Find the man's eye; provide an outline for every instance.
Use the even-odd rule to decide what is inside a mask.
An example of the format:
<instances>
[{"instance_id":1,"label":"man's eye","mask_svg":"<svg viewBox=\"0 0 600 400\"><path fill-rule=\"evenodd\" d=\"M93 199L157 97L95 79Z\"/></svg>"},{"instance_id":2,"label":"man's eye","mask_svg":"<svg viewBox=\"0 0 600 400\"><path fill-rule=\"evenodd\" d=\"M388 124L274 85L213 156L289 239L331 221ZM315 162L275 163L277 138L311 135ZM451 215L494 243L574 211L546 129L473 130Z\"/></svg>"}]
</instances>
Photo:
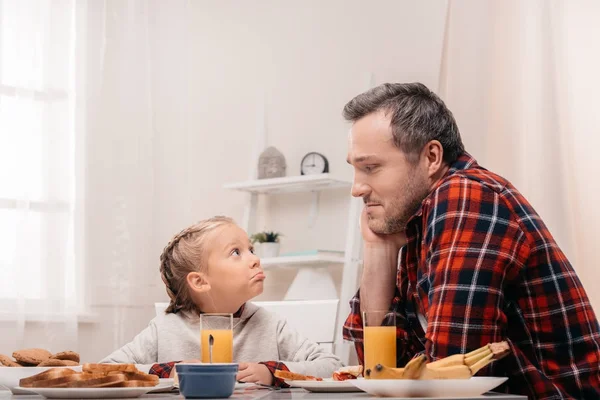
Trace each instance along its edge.
<instances>
[{"instance_id":1,"label":"man's eye","mask_svg":"<svg viewBox=\"0 0 600 400\"><path fill-rule=\"evenodd\" d=\"M376 167L375 165L368 165L364 167L365 171L368 172L372 172Z\"/></svg>"}]
</instances>

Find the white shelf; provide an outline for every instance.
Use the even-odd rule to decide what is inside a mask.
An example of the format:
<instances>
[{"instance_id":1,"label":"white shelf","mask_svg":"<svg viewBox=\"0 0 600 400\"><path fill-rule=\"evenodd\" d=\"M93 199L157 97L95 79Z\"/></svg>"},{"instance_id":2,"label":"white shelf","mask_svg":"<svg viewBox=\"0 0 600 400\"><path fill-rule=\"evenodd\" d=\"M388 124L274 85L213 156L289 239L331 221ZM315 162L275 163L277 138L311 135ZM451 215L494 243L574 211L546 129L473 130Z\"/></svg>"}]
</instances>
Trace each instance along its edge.
<instances>
[{"instance_id":1,"label":"white shelf","mask_svg":"<svg viewBox=\"0 0 600 400\"><path fill-rule=\"evenodd\" d=\"M224 185L224 189L230 189L253 193L270 194L279 193L310 192L342 188L350 188L352 183L349 181L333 177L328 173L323 174L294 176L268 179L262 179L228 184Z\"/></svg>"},{"instance_id":2,"label":"white shelf","mask_svg":"<svg viewBox=\"0 0 600 400\"><path fill-rule=\"evenodd\" d=\"M345 260L343 255L304 255L300 256L286 256L270 258L261 258L261 266L265 267L269 266L292 267L302 266L323 267L333 264L343 264Z\"/></svg>"}]
</instances>

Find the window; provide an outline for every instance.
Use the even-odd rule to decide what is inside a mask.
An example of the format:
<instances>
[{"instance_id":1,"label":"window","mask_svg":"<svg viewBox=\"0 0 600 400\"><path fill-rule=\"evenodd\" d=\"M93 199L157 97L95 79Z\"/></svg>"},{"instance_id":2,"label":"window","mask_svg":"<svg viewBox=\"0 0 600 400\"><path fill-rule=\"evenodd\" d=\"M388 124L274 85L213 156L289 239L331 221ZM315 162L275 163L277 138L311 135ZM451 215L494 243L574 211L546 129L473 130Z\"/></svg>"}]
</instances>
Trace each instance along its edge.
<instances>
[{"instance_id":1,"label":"window","mask_svg":"<svg viewBox=\"0 0 600 400\"><path fill-rule=\"evenodd\" d=\"M76 271L74 265L74 248L75 138L74 54L75 44L74 1L58 0L0 0L0 275L0 311L7 311L6 304L40 301L47 305L61 304L76 297Z\"/></svg>"}]
</instances>

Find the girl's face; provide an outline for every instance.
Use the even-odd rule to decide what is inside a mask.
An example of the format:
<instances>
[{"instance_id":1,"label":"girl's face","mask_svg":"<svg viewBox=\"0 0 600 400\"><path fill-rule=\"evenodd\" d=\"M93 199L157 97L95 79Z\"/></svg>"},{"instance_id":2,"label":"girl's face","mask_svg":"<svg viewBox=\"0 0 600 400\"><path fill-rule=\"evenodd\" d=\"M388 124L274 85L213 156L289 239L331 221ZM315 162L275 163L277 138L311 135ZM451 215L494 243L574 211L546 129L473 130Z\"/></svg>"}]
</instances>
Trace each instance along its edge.
<instances>
[{"instance_id":1,"label":"girl's face","mask_svg":"<svg viewBox=\"0 0 600 400\"><path fill-rule=\"evenodd\" d=\"M260 264L260 259L254 253L254 249L245 231L234 224L228 224L217 229L210 234L205 243L207 262L205 271L206 279L210 285L210 289L204 297L209 297L207 308L216 308L220 310L237 310L242 304L259 295L263 292L263 284L265 277Z\"/></svg>"}]
</instances>

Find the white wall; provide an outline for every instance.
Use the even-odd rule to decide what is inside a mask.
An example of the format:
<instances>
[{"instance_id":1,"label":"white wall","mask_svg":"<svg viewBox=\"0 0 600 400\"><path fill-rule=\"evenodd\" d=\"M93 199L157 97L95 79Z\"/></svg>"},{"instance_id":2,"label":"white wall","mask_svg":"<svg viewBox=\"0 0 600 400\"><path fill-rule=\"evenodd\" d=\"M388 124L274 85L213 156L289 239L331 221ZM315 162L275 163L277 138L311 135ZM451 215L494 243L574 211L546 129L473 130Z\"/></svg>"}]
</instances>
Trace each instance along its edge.
<instances>
[{"instance_id":1,"label":"white wall","mask_svg":"<svg viewBox=\"0 0 600 400\"><path fill-rule=\"evenodd\" d=\"M109 10L117 15L108 20L106 54L102 88L108 91L98 99L98 108L105 111L94 127L88 145L90 161L88 172L88 263L94 283L92 306L102 317L102 324L82 331L81 351L91 359L97 359L141 331L152 315L152 302L166 299L158 273L158 257L169 238L182 228L199 219L222 213L241 221L246 195L221 189L224 183L246 179L255 161L251 153L256 136L258 98L265 93L268 142L284 152L288 165L288 175L298 175L301 156L310 151L318 151L328 156L332 172L351 179L351 171L345 162L347 125L340 116L344 103L366 88L371 71L378 82L418 80L437 87L445 11L445 2L377 1L275 1L153 2L149 8L133 10L147 15L150 22L146 44L134 25L122 26L127 19L123 9ZM283 232L282 251L322 248L343 250L347 192L322 194L320 218L312 229L307 229L309 195L280 196L269 201L270 217L262 219L262 226ZM268 271L264 299L280 299L294 272ZM145 57L151 62L146 76L122 64L124 57L131 66L131 57ZM140 92L140 98L131 97L131 84ZM115 302L128 307L115 313ZM94 347L88 347L88 335L94 337ZM115 288L121 285L131 293L121 293ZM107 167L116 179L107 180ZM110 275L101 271L112 264ZM120 146L129 151L118 155Z\"/></svg>"},{"instance_id":2,"label":"white wall","mask_svg":"<svg viewBox=\"0 0 600 400\"><path fill-rule=\"evenodd\" d=\"M376 84L386 81L420 81L435 89L438 82L445 14L445 1L395 1L329 0L291 1L264 0L258 1L188 1L112 2L90 2L89 43L103 43L88 51L89 78L97 77L89 86L86 188L86 263L89 305L99 318L98 323L81 325L79 349L86 361L97 360L127 341L144 328L153 314L153 302L167 298L158 273L158 256L171 236L194 221L221 213L241 222L246 196L221 189L224 183L246 179L256 160L251 157L257 124L258 99L263 91L266 102L268 143L277 147L286 157L289 175L298 175L301 157L309 151L319 151L329 159L331 172L350 179L351 171L345 162L347 125L340 115L345 102L368 87L369 73L375 73ZM269 216L263 216L259 226L283 232L282 252L318 248L344 250L347 191L322 194L320 218L311 230L307 225L310 195L278 196L269 201ZM268 271L266 290L261 299L280 299L294 272ZM27 344L36 345L41 339L32 333Z\"/></svg>"}]
</instances>

